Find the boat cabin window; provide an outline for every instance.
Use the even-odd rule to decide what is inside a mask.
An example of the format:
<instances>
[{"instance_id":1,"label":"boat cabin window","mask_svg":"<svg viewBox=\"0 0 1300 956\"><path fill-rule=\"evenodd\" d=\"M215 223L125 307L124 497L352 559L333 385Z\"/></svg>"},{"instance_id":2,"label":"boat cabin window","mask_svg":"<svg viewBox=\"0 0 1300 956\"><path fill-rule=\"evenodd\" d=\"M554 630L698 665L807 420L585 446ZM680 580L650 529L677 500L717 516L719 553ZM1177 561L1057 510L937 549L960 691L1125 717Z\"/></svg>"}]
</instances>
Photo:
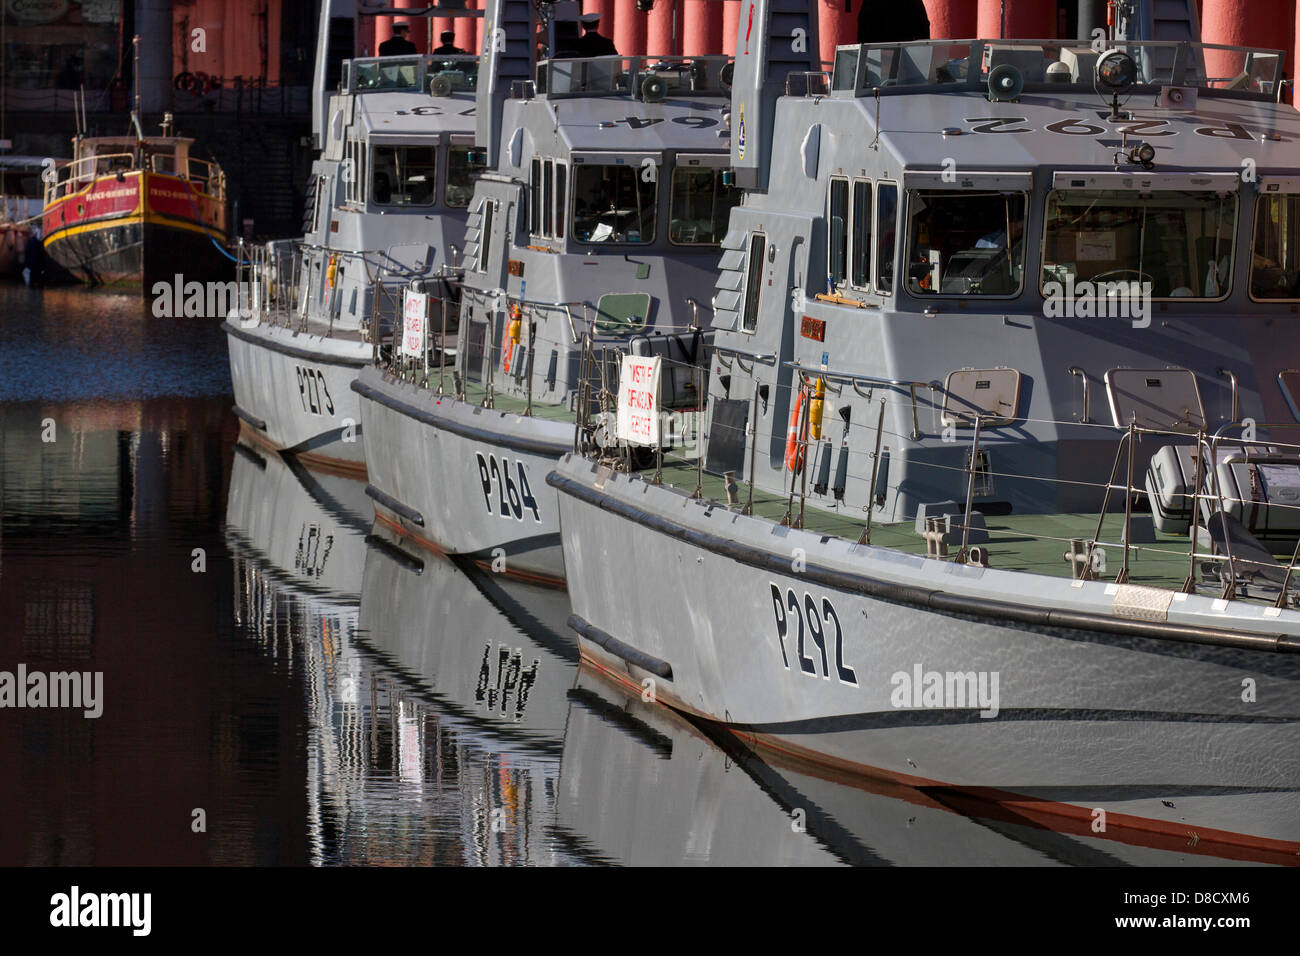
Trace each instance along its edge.
<instances>
[{"instance_id":1,"label":"boat cabin window","mask_svg":"<svg viewBox=\"0 0 1300 956\"><path fill-rule=\"evenodd\" d=\"M531 167L529 197L529 230L532 235L542 235L542 197L543 191L541 185L544 170L543 161L540 157L534 157L531 162Z\"/></svg>"},{"instance_id":2,"label":"boat cabin window","mask_svg":"<svg viewBox=\"0 0 1300 956\"><path fill-rule=\"evenodd\" d=\"M844 283L847 273L849 226L849 183L847 179L837 177L830 180L827 218L828 228L828 292L834 292Z\"/></svg>"},{"instance_id":3,"label":"boat cabin window","mask_svg":"<svg viewBox=\"0 0 1300 956\"><path fill-rule=\"evenodd\" d=\"M851 284L860 289L867 289L870 285L871 226L872 218L872 185L870 181L857 179L853 183L851 219Z\"/></svg>"},{"instance_id":4,"label":"boat cabin window","mask_svg":"<svg viewBox=\"0 0 1300 956\"><path fill-rule=\"evenodd\" d=\"M468 208L473 194L474 182L483 169L482 165L474 161L475 154L472 146L453 146L448 150L448 169L446 187L446 205L455 208Z\"/></svg>"},{"instance_id":5,"label":"boat cabin window","mask_svg":"<svg viewBox=\"0 0 1300 956\"><path fill-rule=\"evenodd\" d=\"M95 168L96 175L112 174L118 171L125 171L135 168L136 160L132 152L110 154L96 157Z\"/></svg>"},{"instance_id":6,"label":"boat cabin window","mask_svg":"<svg viewBox=\"0 0 1300 956\"><path fill-rule=\"evenodd\" d=\"M423 80L423 72L422 61L418 56L407 59L384 58L376 60L370 59L354 63L353 82L353 90L366 92L379 90L392 91L401 90L420 91Z\"/></svg>"},{"instance_id":7,"label":"boat cabin window","mask_svg":"<svg viewBox=\"0 0 1300 956\"><path fill-rule=\"evenodd\" d=\"M426 89L432 88L436 77L444 77L450 84L452 90L476 90L479 64L476 58L442 59L433 58L428 63L428 79Z\"/></svg>"},{"instance_id":8,"label":"boat cabin window","mask_svg":"<svg viewBox=\"0 0 1300 956\"><path fill-rule=\"evenodd\" d=\"M344 185L344 202L349 203L363 203L365 199L364 191L366 179L366 151L364 143L350 137L345 143L345 155L341 172Z\"/></svg>"},{"instance_id":9,"label":"boat cabin window","mask_svg":"<svg viewBox=\"0 0 1300 956\"><path fill-rule=\"evenodd\" d=\"M436 202L436 146L375 146L373 152L371 198L376 204L399 206L430 206Z\"/></svg>"},{"instance_id":10,"label":"boat cabin window","mask_svg":"<svg viewBox=\"0 0 1300 956\"><path fill-rule=\"evenodd\" d=\"M766 237L762 234L756 233L751 235L746 273L743 308L741 320L741 329L745 332L754 332L756 329L761 288L763 264L766 253Z\"/></svg>"},{"instance_id":11,"label":"boat cabin window","mask_svg":"<svg viewBox=\"0 0 1300 956\"><path fill-rule=\"evenodd\" d=\"M908 192L909 211L908 250L906 281L908 291L914 295L980 295L1011 296L1023 290L1026 196L1020 192L913 189Z\"/></svg>"},{"instance_id":12,"label":"boat cabin window","mask_svg":"<svg viewBox=\"0 0 1300 956\"><path fill-rule=\"evenodd\" d=\"M175 149L171 147L152 147L149 152L150 169L155 172L162 173L169 173L183 172L176 169L176 162Z\"/></svg>"},{"instance_id":13,"label":"boat cabin window","mask_svg":"<svg viewBox=\"0 0 1300 956\"><path fill-rule=\"evenodd\" d=\"M1233 241L1237 211L1237 197L1209 192L1165 191L1142 194L1135 191L1057 190L1048 193L1044 237L1042 284L1054 282L1081 295L1097 294L1093 282L1149 282L1151 299L1187 298L1222 299L1230 292L1234 258Z\"/></svg>"},{"instance_id":14,"label":"boat cabin window","mask_svg":"<svg viewBox=\"0 0 1300 956\"><path fill-rule=\"evenodd\" d=\"M875 222L876 234L875 242L876 254L876 283L877 291L884 294L893 293L894 262L896 247L896 225L898 198L898 188L896 184L882 181L878 186Z\"/></svg>"},{"instance_id":15,"label":"boat cabin window","mask_svg":"<svg viewBox=\"0 0 1300 956\"><path fill-rule=\"evenodd\" d=\"M573 236L581 243L611 242L644 244L654 241L657 225L657 177L647 180L639 168L628 165L576 165L573 176L574 214Z\"/></svg>"},{"instance_id":16,"label":"boat cabin window","mask_svg":"<svg viewBox=\"0 0 1300 956\"><path fill-rule=\"evenodd\" d=\"M1262 195L1258 200L1252 261L1250 293L1252 298L1260 300L1300 300L1300 195L1273 195Z\"/></svg>"},{"instance_id":17,"label":"boat cabin window","mask_svg":"<svg viewBox=\"0 0 1300 956\"><path fill-rule=\"evenodd\" d=\"M717 168L681 166L673 170L671 181L669 239L673 244L694 245L719 245L727 230L730 210L740 203L740 190L722 183L722 170Z\"/></svg>"},{"instance_id":18,"label":"boat cabin window","mask_svg":"<svg viewBox=\"0 0 1300 956\"><path fill-rule=\"evenodd\" d=\"M553 193L554 161L546 160L544 164L543 180L541 184L542 190L542 233L548 236L553 235L553 214L554 198Z\"/></svg>"},{"instance_id":19,"label":"boat cabin window","mask_svg":"<svg viewBox=\"0 0 1300 956\"><path fill-rule=\"evenodd\" d=\"M565 234L567 166L562 162L549 159L533 158L530 186L530 233L535 237L563 239Z\"/></svg>"},{"instance_id":20,"label":"boat cabin window","mask_svg":"<svg viewBox=\"0 0 1300 956\"><path fill-rule=\"evenodd\" d=\"M481 216L478 251L479 255L478 271L485 274L488 270L489 255L495 209L497 205L495 201L484 199L480 206Z\"/></svg>"}]
</instances>

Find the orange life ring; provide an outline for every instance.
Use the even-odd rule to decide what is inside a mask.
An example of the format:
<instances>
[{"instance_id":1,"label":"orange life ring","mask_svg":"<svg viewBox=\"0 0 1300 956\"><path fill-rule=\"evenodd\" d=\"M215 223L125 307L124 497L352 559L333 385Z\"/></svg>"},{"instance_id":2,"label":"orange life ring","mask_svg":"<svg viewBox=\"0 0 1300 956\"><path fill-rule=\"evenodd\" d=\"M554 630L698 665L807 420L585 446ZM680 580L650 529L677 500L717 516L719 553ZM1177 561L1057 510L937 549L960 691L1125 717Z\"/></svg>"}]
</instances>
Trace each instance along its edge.
<instances>
[{"instance_id":1,"label":"orange life ring","mask_svg":"<svg viewBox=\"0 0 1300 956\"><path fill-rule=\"evenodd\" d=\"M785 456L785 468L797 474L803 468L803 447L800 440L802 428L801 412L804 398L803 389L799 389L789 422Z\"/></svg>"}]
</instances>

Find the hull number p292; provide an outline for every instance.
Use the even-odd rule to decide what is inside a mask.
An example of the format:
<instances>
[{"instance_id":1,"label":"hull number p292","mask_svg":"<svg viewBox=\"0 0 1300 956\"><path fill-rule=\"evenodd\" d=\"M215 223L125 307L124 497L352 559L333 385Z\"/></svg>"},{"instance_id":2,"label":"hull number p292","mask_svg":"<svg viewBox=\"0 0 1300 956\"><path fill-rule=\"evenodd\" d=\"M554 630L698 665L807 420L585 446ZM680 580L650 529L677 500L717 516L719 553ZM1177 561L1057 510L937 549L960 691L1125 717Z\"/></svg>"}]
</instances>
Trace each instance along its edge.
<instances>
[{"instance_id":1,"label":"hull number p292","mask_svg":"<svg viewBox=\"0 0 1300 956\"><path fill-rule=\"evenodd\" d=\"M802 603L794 589L787 589L784 594L778 584L771 583L771 592L778 642L786 670L791 668L785 640L793 628L797 628L795 651L800 671L808 675L829 680L831 676L827 639L829 626L834 625L834 663L835 675L840 682L852 686L858 686L855 670L844 663L843 644L843 631L839 615L828 598L823 598L819 604L811 594L805 593ZM805 631L819 653L815 656L805 656Z\"/></svg>"}]
</instances>

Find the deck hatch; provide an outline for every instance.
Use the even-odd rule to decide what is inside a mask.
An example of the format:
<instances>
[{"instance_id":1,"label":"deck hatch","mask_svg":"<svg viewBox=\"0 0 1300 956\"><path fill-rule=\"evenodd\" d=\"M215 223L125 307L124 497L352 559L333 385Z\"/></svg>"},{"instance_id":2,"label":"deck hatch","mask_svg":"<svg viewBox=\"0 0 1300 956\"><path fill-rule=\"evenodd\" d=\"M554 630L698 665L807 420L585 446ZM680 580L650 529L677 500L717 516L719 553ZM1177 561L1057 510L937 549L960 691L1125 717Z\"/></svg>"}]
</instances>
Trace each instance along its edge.
<instances>
[{"instance_id":1,"label":"deck hatch","mask_svg":"<svg viewBox=\"0 0 1300 956\"><path fill-rule=\"evenodd\" d=\"M1104 378L1115 427L1126 428L1131 421L1139 427L1194 434L1206 428L1206 417L1195 375L1187 369L1170 367L1162 369L1115 368L1108 371Z\"/></svg>"},{"instance_id":2,"label":"deck hatch","mask_svg":"<svg viewBox=\"0 0 1300 956\"><path fill-rule=\"evenodd\" d=\"M947 426L973 427L977 417L983 419L982 427L999 427L1009 424L1015 420L1019 402L1022 375L1018 370L1006 367L991 369L963 369L950 372L946 379L942 412L942 425Z\"/></svg>"}]
</instances>

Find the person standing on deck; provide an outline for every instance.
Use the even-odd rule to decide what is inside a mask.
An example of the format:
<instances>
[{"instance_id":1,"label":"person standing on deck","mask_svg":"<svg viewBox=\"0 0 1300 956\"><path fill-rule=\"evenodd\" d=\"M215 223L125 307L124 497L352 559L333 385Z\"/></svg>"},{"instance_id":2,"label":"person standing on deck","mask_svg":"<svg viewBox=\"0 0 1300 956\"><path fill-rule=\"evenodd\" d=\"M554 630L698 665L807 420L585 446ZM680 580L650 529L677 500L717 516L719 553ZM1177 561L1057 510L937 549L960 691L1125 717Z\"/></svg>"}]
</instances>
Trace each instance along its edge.
<instances>
[{"instance_id":1,"label":"person standing on deck","mask_svg":"<svg viewBox=\"0 0 1300 956\"><path fill-rule=\"evenodd\" d=\"M578 40L576 45L577 57L592 57L619 54L612 40L601 35L598 31L600 19L600 13L591 12L582 15L581 20L584 33Z\"/></svg>"},{"instance_id":2,"label":"person standing on deck","mask_svg":"<svg viewBox=\"0 0 1300 956\"><path fill-rule=\"evenodd\" d=\"M858 43L871 43L901 42L930 39L930 25L925 7L922 0L860 0L861 5L858 17Z\"/></svg>"},{"instance_id":3,"label":"person standing on deck","mask_svg":"<svg viewBox=\"0 0 1300 956\"><path fill-rule=\"evenodd\" d=\"M443 31L440 35L441 45L436 48L431 52L435 55L468 55L468 51L455 46L454 41L455 36L454 31Z\"/></svg>"},{"instance_id":4,"label":"person standing on deck","mask_svg":"<svg viewBox=\"0 0 1300 956\"><path fill-rule=\"evenodd\" d=\"M382 42L378 48L378 56L410 55L419 53L417 47L408 39L409 25L406 21L399 21L393 24L394 36Z\"/></svg>"}]
</instances>

